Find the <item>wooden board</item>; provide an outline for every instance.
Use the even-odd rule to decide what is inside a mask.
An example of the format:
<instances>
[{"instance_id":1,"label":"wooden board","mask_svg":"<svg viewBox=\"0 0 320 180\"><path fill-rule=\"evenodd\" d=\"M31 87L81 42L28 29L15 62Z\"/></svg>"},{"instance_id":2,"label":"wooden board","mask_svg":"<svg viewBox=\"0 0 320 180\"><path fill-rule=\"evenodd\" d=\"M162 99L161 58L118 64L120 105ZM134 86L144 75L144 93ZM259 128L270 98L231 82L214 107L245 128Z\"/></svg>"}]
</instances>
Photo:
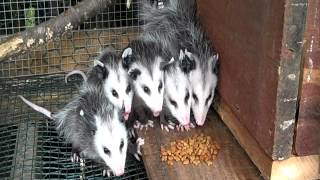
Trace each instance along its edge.
<instances>
[{"instance_id":1,"label":"wooden board","mask_svg":"<svg viewBox=\"0 0 320 180\"><path fill-rule=\"evenodd\" d=\"M144 131L138 131L139 136L145 137L145 144L143 147L143 158L148 175L150 179L165 179L167 180L172 179L176 180L201 179L234 179L232 180L241 179L261 179L260 173L234 138L228 129L217 116L217 115L211 112L210 113L204 127L199 127L188 132L180 132L174 131L170 132L162 131L157 122L155 128ZM213 166L208 166L203 164L198 166L190 165L183 165L175 163L173 166L169 166L160 160L160 149L161 145L165 145L176 139L182 139L200 133L211 136L221 145L221 149L217 157L214 162Z\"/></svg>"},{"instance_id":2,"label":"wooden board","mask_svg":"<svg viewBox=\"0 0 320 180\"><path fill-rule=\"evenodd\" d=\"M252 136L240 122L232 111L223 99L219 99L219 102L215 102L215 108L232 133L236 138L240 144L245 150L248 154L251 159L260 171L265 179L278 180L285 180L318 179L320 178L320 162L319 156L305 156L301 157L293 156L286 160L280 161L273 161L264 151L258 144L256 140Z\"/></svg>"},{"instance_id":3,"label":"wooden board","mask_svg":"<svg viewBox=\"0 0 320 180\"><path fill-rule=\"evenodd\" d=\"M245 1L197 0L199 9L199 13L200 20L221 57L220 63L218 91L232 110L237 118L268 155L273 159L284 159L290 157L292 151L298 91L299 87L300 67L304 27L305 23L306 6L307 6L306 0L249 0Z\"/></svg>"},{"instance_id":4,"label":"wooden board","mask_svg":"<svg viewBox=\"0 0 320 180\"><path fill-rule=\"evenodd\" d=\"M299 113L297 125L296 129L295 148L295 152L299 155L305 155L320 154L320 137L319 133L320 125L320 112L319 114L320 106L320 27L320 16L319 12L320 6L319 0L309 0L308 4L307 23L305 35L304 67L304 72L302 81L300 94Z\"/></svg>"}]
</instances>

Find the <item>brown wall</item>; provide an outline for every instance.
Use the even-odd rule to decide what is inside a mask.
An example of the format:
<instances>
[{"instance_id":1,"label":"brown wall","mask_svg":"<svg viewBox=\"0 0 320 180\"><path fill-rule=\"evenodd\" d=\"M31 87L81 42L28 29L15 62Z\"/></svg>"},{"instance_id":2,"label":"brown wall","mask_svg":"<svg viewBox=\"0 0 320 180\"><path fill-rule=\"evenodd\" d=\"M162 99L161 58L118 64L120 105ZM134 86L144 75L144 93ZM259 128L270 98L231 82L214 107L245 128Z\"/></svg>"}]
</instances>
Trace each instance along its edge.
<instances>
[{"instance_id":1,"label":"brown wall","mask_svg":"<svg viewBox=\"0 0 320 180\"><path fill-rule=\"evenodd\" d=\"M272 150L274 135L274 121L276 114L276 103L279 61L280 57L284 9L283 0L273 0L270 4L270 0L257 0L235 1L227 0L221 1L203 0L199 0L198 3L200 18L221 57L220 74L219 89L220 95L229 105L239 119L240 120L268 154L272 154Z\"/></svg>"},{"instance_id":2,"label":"brown wall","mask_svg":"<svg viewBox=\"0 0 320 180\"><path fill-rule=\"evenodd\" d=\"M299 115L298 122L296 130L295 149L297 154L301 155L320 154L320 4L319 0L309 0L308 3L307 24L305 34L304 66L303 80L301 89L300 94L300 100Z\"/></svg>"}]
</instances>

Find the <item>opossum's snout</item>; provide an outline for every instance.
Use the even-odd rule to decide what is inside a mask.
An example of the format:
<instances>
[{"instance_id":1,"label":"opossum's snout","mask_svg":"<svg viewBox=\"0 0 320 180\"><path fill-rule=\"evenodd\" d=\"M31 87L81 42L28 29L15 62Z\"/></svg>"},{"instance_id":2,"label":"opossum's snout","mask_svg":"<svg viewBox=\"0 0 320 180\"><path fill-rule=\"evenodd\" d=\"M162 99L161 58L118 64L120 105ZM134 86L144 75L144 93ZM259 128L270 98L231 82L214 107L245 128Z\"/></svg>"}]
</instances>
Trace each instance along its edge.
<instances>
[{"instance_id":1,"label":"opossum's snout","mask_svg":"<svg viewBox=\"0 0 320 180\"><path fill-rule=\"evenodd\" d=\"M160 114L162 110L161 108L161 110L153 111L153 115L154 117L158 117Z\"/></svg>"},{"instance_id":2,"label":"opossum's snout","mask_svg":"<svg viewBox=\"0 0 320 180\"><path fill-rule=\"evenodd\" d=\"M203 126L205 121L206 115L207 114L201 114L199 115L195 115L195 120L197 125L202 126Z\"/></svg>"},{"instance_id":3,"label":"opossum's snout","mask_svg":"<svg viewBox=\"0 0 320 180\"><path fill-rule=\"evenodd\" d=\"M182 126L183 125L184 126L190 124L190 117L186 116L187 117L183 118L182 122L180 122Z\"/></svg>"},{"instance_id":4,"label":"opossum's snout","mask_svg":"<svg viewBox=\"0 0 320 180\"><path fill-rule=\"evenodd\" d=\"M116 169L115 168L114 172L116 176L120 176L124 174L124 167L121 167Z\"/></svg>"},{"instance_id":5,"label":"opossum's snout","mask_svg":"<svg viewBox=\"0 0 320 180\"><path fill-rule=\"evenodd\" d=\"M129 116L131 111L126 112L128 111L124 112L124 119L127 120L128 120Z\"/></svg>"}]
</instances>

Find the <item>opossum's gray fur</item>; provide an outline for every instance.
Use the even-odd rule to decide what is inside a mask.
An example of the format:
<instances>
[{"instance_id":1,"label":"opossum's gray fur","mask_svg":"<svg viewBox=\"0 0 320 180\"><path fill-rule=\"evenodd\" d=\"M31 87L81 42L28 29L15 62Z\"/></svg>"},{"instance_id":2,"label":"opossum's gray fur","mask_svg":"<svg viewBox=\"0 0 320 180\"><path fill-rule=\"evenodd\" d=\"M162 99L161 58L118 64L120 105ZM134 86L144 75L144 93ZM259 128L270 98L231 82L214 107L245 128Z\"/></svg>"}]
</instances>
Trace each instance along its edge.
<instances>
[{"instance_id":1,"label":"opossum's gray fur","mask_svg":"<svg viewBox=\"0 0 320 180\"><path fill-rule=\"evenodd\" d=\"M128 69L130 68L131 64L137 60L140 65L146 68L149 72L149 74L152 74L151 71L154 64L154 61L157 56L161 56L164 60L168 60L169 62L170 55L169 57L169 52L164 49L159 43L150 41L145 41L143 38L139 37L138 38L130 42L128 46L132 49L132 56L130 61L128 62L123 61L123 66Z\"/></svg>"},{"instance_id":2,"label":"opossum's gray fur","mask_svg":"<svg viewBox=\"0 0 320 180\"><path fill-rule=\"evenodd\" d=\"M119 109L114 107L107 99L104 94L100 89L89 86L85 86L80 92L80 94L71 102L67 104L65 108L53 115L53 119L57 121L57 130L65 137L67 141L72 143L74 147L79 148L84 155L89 158L94 159L100 158L99 157L95 149L93 138L94 132L96 128L94 115L99 115L103 121L108 121L107 124L114 119L113 116L113 111L119 111L119 116L117 117L122 117ZM83 116L79 115L81 110L83 111ZM109 127L109 131L113 131L111 127Z\"/></svg>"},{"instance_id":3,"label":"opossum's gray fur","mask_svg":"<svg viewBox=\"0 0 320 180\"><path fill-rule=\"evenodd\" d=\"M95 148L93 137L94 133L97 129L94 116L99 115L102 121L108 121L107 124L114 119L113 117L114 111L118 111L121 119L121 110L113 106L107 99L101 89L91 86L83 86L79 94L74 97L66 106L57 112L52 114L48 117L54 121L56 129L60 136L63 136L68 143L72 143L72 149L77 151L73 153L80 153L86 157L96 160L101 160ZM82 110L84 116L80 115ZM110 132L112 130L110 126Z\"/></svg>"},{"instance_id":4,"label":"opossum's gray fur","mask_svg":"<svg viewBox=\"0 0 320 180\"><path fill-rule=\"evenodd\" d=\"M175 58L178 56L180 49L186 49L190 52L198 57L200 62L195 65L199 66L203 72L207 72L210 67L207 62L209 58L216 54L205 32L202 28L198 19L197 20L196 11L197 9L195 0L169 0L164 8L159 9L158 7L147 2L143 2L142 9L140 14L142 21L146 22L143 28L143 32L142 37L146 40L150 41L159 42L163 45L165 49L169 49ZM204 80L207 78L203 76Z\"/></svg>"},{"instance_id":5,"label":"opossum's gray fur","mask_svg":"<svg viewBox=\"0 0 320 180\"><path fill-rule=\"evenodd\" d=\"M97 58L96 60L99 61L104 64L104 66L108 67L111 69L112 69L118 73L119 65L119 57L113 47L108 47L104 49ZM102 87L104 81L106 77L107 75L108 77L108 72L106 68L99 65L97 65L93 67L92 68L87 74L87 83L89 83L91 85Z\"/></svg>"}]
</instances>

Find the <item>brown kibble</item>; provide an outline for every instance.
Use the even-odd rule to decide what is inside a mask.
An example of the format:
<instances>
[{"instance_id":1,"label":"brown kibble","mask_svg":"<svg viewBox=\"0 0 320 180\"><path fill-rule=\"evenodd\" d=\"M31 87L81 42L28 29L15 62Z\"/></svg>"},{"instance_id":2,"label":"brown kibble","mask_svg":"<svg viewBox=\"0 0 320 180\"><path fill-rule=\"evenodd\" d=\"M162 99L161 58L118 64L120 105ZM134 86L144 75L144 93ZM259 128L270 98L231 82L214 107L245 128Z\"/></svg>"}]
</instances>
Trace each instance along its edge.
<instances>
[{"instance_id":1,"label":"brown kibble","mask_svg":"<svg viewBox=\"0 0 320 180\"><path fill-rule=\"evenodd\" d=\"M178 140L171 142L169 146L167 148L163 146L161 146L160 151L160 155L161 161L167 162L168 165L171 166L173 165L174 161L179 162L180 162L185 165L189 164L198 165L202 162L203 162L209 166L213 165L213 161L216 157L220 148L220 147L210 136L206 136L205 137L203 133L202 134L193 136L185 139L183 140Z\"/></svg>"},{"instance_id":2,"label":"brown kibble","mask_svg":"<svg viewBox=\"0 0 320 180\"><path fill-rule=\"evenodd\" d=\"M184 160L186 161L183 161L184 166L185 165L189 164L189 160Z\"/></svg>"}]
</instances>

